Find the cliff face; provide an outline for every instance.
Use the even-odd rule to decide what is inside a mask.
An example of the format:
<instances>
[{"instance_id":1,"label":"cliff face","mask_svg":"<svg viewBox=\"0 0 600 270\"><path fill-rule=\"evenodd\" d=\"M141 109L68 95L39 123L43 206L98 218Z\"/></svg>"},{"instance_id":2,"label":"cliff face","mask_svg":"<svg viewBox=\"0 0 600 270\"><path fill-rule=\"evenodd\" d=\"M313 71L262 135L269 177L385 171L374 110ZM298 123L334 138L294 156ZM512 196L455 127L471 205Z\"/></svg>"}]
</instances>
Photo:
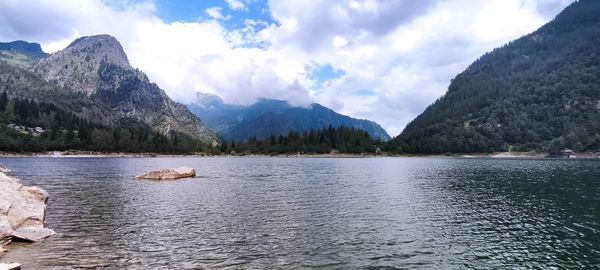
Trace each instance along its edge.
<instances>
[{"instance_id":1,"label":"cliff face","mask_svg":"<svg viewBox=\"0 0 600 270\"><path fill-rule=\"evenodd\" d=\"M89 94L91 99L104 106L111 114L108 121L112 121L125 118L138 120L149 125L162 134L169 135L176 133L181 133L214 145L217 143L217 137L214 132L205 127L201 121L184 106L171 100L162 89L149 81L145 74L140 71L107 61L102 61L98 68L96 86L93 93Z\"/></svg>"}]
</instances>

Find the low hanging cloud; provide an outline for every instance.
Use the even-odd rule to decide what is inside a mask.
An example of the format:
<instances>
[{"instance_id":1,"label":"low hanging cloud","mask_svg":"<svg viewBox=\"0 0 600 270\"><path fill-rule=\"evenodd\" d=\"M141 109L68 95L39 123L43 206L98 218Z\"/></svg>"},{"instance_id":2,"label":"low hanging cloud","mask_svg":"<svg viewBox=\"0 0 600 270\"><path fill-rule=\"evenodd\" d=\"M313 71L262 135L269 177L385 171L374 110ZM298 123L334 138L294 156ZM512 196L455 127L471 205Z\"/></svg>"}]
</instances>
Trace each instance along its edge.
<instances>
[{"instance_id":1,"label":"low hanging cloud","mask_svg":"<svg viewBox=\"0 0 600 270\"><path fill-rule=\"evenodd\" d=\"M119 7L100 0L68 0L58 1L26 0L0 0L0 40L7 41L20 39L41 43L44 49L50 52L62 49L78 36L108 33L120 40L133 66L142 69L174 99L185 103L193 101L197 92L218 94L228 103L250 104L260 97L284 99L299 106L317 102L351 116L378 121L391 135L397 135L407 123L445 92L451 79L480 55L511 40L535 30L549 20L572 1L568 0L492 0L488 1L456 0L451 1L433 0L416 1L404 0L324 0L302 1L271 0L264 8L273 20L246 20L245 25L237 28L226 27L230 11L245 12L255 1L226 0L223 8L207 8L208 20L166 23L158 17L157 6L151 1L121 1ZM324 67L328 67L335 76L314 76Z\"/></svg>"}]
</instances>

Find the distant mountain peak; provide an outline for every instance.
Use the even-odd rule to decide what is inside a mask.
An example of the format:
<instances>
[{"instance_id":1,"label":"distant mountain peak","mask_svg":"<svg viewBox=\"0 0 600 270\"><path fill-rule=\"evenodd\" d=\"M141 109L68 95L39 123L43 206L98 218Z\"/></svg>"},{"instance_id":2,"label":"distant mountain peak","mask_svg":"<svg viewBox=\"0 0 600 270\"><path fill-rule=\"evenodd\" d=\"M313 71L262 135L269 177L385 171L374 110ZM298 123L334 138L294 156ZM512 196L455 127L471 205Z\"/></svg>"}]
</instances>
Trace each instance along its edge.
<instances>
[{"instance_id":1,"label":"distant mountain peak","mask_svg":"<svg viewBox=\"0 0 600 270\"><path fill-rule=\"evenodd\" d=\"M368 120L356 119L338 113L317 103L313 103L305 107L291 105L288 101L274 99L260 98L253 104L248 106L227 104L218 96L210 94L198 94L195 102L187 106L190 110L202 119L208 127L214 130L226 140L244 141L252 137L263 138L273 135L284 135L291 131L301 132L323 128L330 126L336 127L343 126L365 130L375 139L387 140L391 137L376 123Z\"/></svg>"},{"instance_id":2,"label":"distant mountain peak","mask_svg":"<svg viewBox=\"0 0 600 270\"><path fill-rule=\"evenodd\" d=\"M40 44L36 43L31 43L21 40L10 42L5 43L0 42L0 51L12 51L34 58L42 58L48 56L41 48Z\"/></svg>"}]
</instances>

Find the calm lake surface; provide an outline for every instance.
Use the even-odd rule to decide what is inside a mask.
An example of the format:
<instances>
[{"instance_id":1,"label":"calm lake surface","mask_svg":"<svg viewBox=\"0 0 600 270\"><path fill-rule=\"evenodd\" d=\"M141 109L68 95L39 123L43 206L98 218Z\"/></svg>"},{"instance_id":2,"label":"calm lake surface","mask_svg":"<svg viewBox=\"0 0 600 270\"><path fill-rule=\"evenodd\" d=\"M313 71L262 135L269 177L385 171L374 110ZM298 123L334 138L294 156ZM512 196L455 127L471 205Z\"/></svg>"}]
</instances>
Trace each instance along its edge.
<instances>
[{"instance_id":1,"label":"calm lake surface","mask_svg":"<svg viewBox=\"0 0 600 270\"><path fill-rule=\"evenodd\" d=\"M259 269L268 268L448 268L600 268L600 160L516 160L492 159L412 158L323 159L317 158L187 158L1 158L0 162L12 169L14 175L25 183L41 186L50 193L46 223L59 234L39 244L12 244L4 260L21 262L25 269L105 268L164 269L203 268ZM187 166L195 168L200 177L179 181L155 182L132 179L134 175L157 168Z\"/></svg>"}]
</instances>

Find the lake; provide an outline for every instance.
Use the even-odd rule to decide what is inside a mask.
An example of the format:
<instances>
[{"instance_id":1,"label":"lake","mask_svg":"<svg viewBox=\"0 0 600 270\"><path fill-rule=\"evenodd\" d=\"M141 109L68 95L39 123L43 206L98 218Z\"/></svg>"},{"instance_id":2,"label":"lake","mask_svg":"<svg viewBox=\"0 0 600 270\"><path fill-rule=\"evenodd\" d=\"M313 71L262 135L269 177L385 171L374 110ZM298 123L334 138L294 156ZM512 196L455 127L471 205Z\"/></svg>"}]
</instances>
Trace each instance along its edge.
<instances>
[{"instance_id":1,"label":"lake","mask_svg":"<svg viewBox=\"0 0 600 270\"><path fill-rule=\"evenodd\" d=\"M160 269L335 268L339 269L360 268L474 268L485 269L508 268L600 268L600 160L546 160L423 158L219 158L180 157L176 158L0 158L23 183L41 186L50 193L46 224L58 233L44 242L31 244L13 243L3 260L23 263L24 269L107 268ZM177 181L157 182L133 179L134 175L158 168L188 166L196 169L199 177Z\"/></svg>"}]
</instances>

